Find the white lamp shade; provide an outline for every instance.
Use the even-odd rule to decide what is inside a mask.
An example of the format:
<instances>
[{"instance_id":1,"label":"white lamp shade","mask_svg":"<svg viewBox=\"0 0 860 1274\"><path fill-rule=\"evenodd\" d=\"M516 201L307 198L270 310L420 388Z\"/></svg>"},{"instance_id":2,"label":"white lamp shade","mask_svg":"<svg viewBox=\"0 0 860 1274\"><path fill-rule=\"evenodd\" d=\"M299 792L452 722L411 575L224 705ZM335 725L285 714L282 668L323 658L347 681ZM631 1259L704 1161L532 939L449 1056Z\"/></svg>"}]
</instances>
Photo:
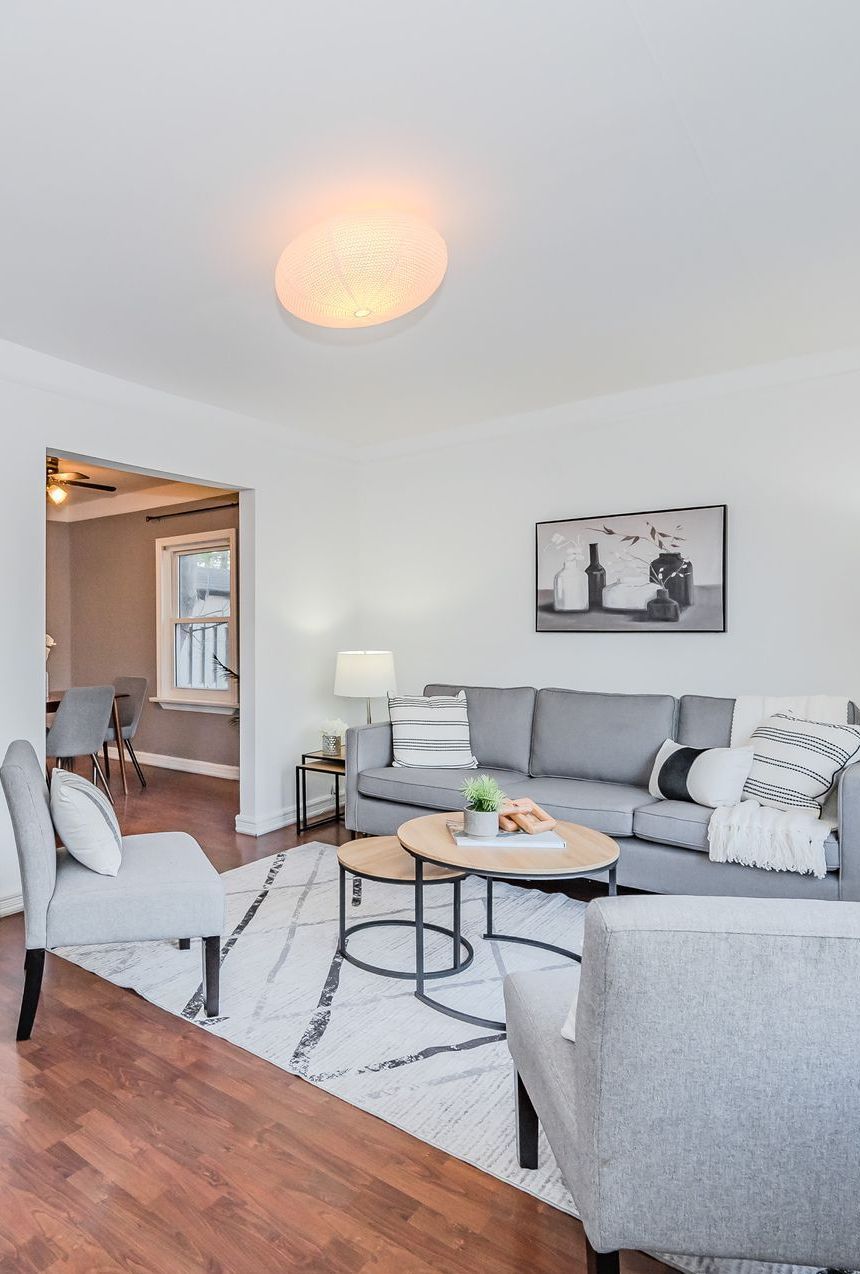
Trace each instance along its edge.
<instances>
[{"instance_id":1,"label":"white lamp shade","mask_svg":"<svg viewBox=\"0 0 860 1274\"><path fill-rule=\"evenodd\" d=\"M396 689L393 653L389 651L343 651L338 653L334 689L335 695L347 697L370 698L383 697Z\"/></svg>"}]
</instances>

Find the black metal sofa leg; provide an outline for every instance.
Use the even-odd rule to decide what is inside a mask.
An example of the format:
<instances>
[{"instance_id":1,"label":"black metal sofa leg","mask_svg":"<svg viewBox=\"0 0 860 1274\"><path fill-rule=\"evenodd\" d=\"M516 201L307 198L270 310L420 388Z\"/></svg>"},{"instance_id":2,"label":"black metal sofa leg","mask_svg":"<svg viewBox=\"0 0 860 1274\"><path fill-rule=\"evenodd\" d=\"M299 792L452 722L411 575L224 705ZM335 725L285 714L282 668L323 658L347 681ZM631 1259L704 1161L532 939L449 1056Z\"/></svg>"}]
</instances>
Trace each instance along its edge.
<instances>
[{"instance_id":1,"label":"black metal sofa leg","mask_svg":"<svg viewBox=\"0 0 860 1274\"><path fill-rule=\"evenodd\" d=\"M18 1042L30 1039L39 1001L44 967L45 949L28 949L25 954L25 981L16 1038Z\"/></svg>"},{"instance_id":2,"label":"black metal sofa leg","mask_svg":"<svg viewBox=\"0 0 860 1274\"><path fill-rule=\"evenodd\" d=\"M219 935L203 938L204 990L206 1017L218 1016L219 1008L220 955L221 940Z\"/></svg>"},{"instance_id":3,"label":"black metal sofa leg","mask_svg":"<svg viewBox=\"0 0 860 1274\"><path fill-rule=\"evenodd\" d=\"M587 1274L619 1274L620 1264L620 1255L618 1251L602 1253L596 1252L585 1234Z\"/></svg>"},{"instance_id":4,"label":"black metal sofa leg","mask_svg":"<svg viewBox=\"0 0 860 1274\"><path fill-rule=\"evenodd\" d=\"M518 1072L515 1074L515 1093L518 1159L520 1167L535 1170L538 1166L538 1145L539 1123L537 1114L524 1084Z\"/></svg>"}]
</instances>

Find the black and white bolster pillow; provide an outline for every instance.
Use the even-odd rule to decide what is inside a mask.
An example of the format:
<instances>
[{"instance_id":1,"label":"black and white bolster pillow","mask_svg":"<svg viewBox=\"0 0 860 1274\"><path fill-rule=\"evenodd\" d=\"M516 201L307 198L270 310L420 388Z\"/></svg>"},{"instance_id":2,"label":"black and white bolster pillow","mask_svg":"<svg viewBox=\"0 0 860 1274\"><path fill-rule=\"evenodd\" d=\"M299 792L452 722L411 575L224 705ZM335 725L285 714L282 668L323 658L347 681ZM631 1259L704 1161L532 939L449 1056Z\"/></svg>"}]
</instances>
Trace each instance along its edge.
<instances>
[{"instance_id":1,"label":"black and white bolster pillow","mask_svg":"<svg viewBox=\"0 0 860 1274\"><path fill-rule=\"evenodd\" d=\"M753 747L699 749L679 744L672 740L666 740L657 754L649 783L649 792L656 799L690 802L713 808L739 804L753 762L754 752Z\"/></svg>"}]
</instances>

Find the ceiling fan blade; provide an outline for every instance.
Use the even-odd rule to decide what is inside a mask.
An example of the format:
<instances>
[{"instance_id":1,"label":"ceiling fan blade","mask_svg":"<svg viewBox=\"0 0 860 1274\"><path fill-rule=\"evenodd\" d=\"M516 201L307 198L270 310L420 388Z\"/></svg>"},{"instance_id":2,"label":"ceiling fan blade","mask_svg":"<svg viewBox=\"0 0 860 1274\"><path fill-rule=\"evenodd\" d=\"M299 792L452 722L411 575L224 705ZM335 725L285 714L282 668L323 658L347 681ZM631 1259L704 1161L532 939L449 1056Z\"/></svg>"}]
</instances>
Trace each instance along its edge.
<instances>
[{"instance_id":1,"label":"ceiling fan blade","mask_svg":"<svg viewBox=\"0 0 860 1274\"><path fill-rule=\"evenodd\" d=\"M89 475L76 471L56 471L48 470L48 477L53 480L62 483L67 483L77 480L88 480Z\"/></svg>"},{"instance_id":2,"label":"ceiling fan blade","mask_svg":"<svg viewBox=\"0 0 860 1274\"><path fill-rule=\"evenodd\" d=\"M114 492L117 490L116 486L86 482L74 480L66 480L62 483L65 485L94 490L109 492Z\"/></svg>"}]
</instances>

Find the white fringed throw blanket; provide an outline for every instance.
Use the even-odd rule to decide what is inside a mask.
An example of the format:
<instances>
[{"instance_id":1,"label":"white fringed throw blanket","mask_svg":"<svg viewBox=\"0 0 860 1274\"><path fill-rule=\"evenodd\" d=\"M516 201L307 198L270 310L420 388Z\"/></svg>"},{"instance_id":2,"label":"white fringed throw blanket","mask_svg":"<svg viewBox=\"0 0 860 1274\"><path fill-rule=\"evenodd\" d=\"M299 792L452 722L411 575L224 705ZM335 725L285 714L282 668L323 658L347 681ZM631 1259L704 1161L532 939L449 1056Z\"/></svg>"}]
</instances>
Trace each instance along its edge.
<instances>
[{"instance_id":1,"label":"white fringed throw blanket","mask_svg":"<svg viewBox=\"0 0 860 1274\"><path fill-rule=\"evenodd\" d=\"M711 817L708 830L709 858L716 862L731 862L770 870L791 871L823 878L826 874L825 843L833 824L811 812L797 811L788 812L760 805L756 800L744 800L737 805L718 807Z\"/></svg>"},{"instance_id":2,"label":"white fringed throw blanket","mask_svg":"<svg viewBox=\"0 0 860 1274\"><path fill-rule=\"evenodd\" d=\"M756 800L747 799L735 806L717 808L708 823L709 858L716 862L730 862L769 870L790 871L822 878L826 875L825 843L834 825L832 821L809 811L787 811L760 805ZM785 697L743 696L736 700L733 713L731 747L744 746L758 725L775 713L788 712L800 718L837 724L846 723L848 718L848 698L818 695Z\"/></svg>"}]
</instances>

